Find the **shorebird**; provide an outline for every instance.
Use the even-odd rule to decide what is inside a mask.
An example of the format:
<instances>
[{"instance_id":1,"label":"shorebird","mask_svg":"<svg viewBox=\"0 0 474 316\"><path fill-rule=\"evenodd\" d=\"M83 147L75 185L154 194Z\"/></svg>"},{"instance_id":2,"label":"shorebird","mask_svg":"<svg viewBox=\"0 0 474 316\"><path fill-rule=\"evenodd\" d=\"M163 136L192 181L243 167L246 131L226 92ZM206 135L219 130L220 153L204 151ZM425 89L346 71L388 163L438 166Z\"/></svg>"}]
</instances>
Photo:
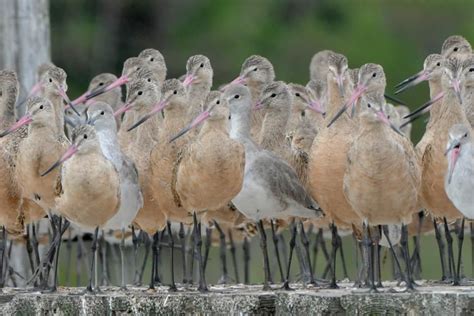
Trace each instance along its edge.
<instances>
[{"instance_id":1,"label":"shorebird","mask_svg":"<svg viewBox=\"0 0 474 316\"><path fill-rule=\"evenodd\" d=\"M61 192L56 201L56 211L73 223L85 229L94 229L94 239L92 245L92 257L89 283L86 290L92 292L93 274L95 263L99 228L103 227L118 211L120 207L120 176L112 162L107 159L102 152L99 140L93 126L83 125L74 129L72 136L72 144L58 161L42 174L44 176L61 165Z\"/></svg>"},{"instance_id":2,"label":"shorebird","mask_svg":"<svg viewBox=\"0 0 474 316\"><path fill-rule=\"evenodd\" d=\"M462 102L462 106L466 114L466 116L472 128L474 125L474 95L473 97L474 89L474 55L470 55L470 57L463 61L463 68L460 81L461 97Z\"/></svg>"},{"instance_id":3,"label":"shorebird","mask_svg":"<svg viewBox=\"0 0 474 316\"><path fill-rule=\"evenodd\" d=\"M384 111L383 89L380 94L368 94L361 102L362 111L359 116L358 130L348 151L348 162L344 177L344 193L347 200L360 217L364 228L364 241L370 255L371 241L368 234L369 226L395 224L401 223L404 236L401 241L407 266L407 285L408 289L413 289L409 256L406 247L407 230L406 225L412 220L412 214L418 211L418 197L420 185L421 175L412 144L407 138L403 137L390 121ZM373 261L377 254L372 254L369 262L372 282L371 289L375 289ZM374 241L376 253L378 251L379 239L377 236ZM362 75L366 69L365 64L360 71Z\"/></svg>"},{"instance_id":4,"label":"shorebird","mask_svg":"<svg viewBox=\"0 0 474 316\"><path fill-rule=\"evenodd\" d=\"M326 82L327 80L326 76L328 69L331 57L335 53L330 50L323 50L313 55L311 60L309 69L310 71L310 77L309 75L311 81L320 82ZM342 80L339 80L341 83L342 84Z\"/></svg>"},{"instance_id":5,"label":"shorebird","mask_svg":"<svg viewBox=\"0 0 474 316\"><path fill-rule=\"evenodd\" d=\"M183 84L186 90L188 101L187 119L192 120L201 112L207 97L211 89L213 80L213 70L209 59L203 55L193 55L187 60L186 69L186 75L183 81Z\"/></svg>"},{"instance_id":6,"label":"shorebird","mask_svg":"<svg viewBox=\"0 0 474 316\"><path fill-rule=\"evenodd\" d=\"M275 80L275 74L273 66L267 58L257 55L252 55L246 59L242 65L240 75L231 82L233 84L237 83L246 85L249 89L251 94L253 104L255 104L258 100L264 87ZM252 119L251 134L254 140L258 140L265 112L263 111L254 111L252 114Z\"/></svg>"},{"instance_id":7,"label":"shorebird","mask_svg":"<svg viewBox=\"0 0 474 316\"><path fill-rule=\"evenodd\" d=\"M448 197L457 209L468 219L474 219L474 199L472 195L474 187L474 149L472 137L472 127L468 125L456 124L451 127L449 131L449 140L447 144L446 154L448 158L448 168L445 179L445 189ZM457 273L459 278L461 259L463 235L459 240ZM461 223L459 234L464 234L464 217Z\"/></svg>"},{"instance_id":8,"label":"shorebird","mask_svg":"<svg viewBox=\"0 0 474 316\"><path fill-rule=\"evenodd\" d=\"M355 121L350 119L347 115L342 115L333 128L322 128L316 136L309 152L308 175L308 189L312 197L316 199L333 224L340 229L352 229L352 224L360 223L360 218L345 199L343 192L343 178L347 162L347 152L354 132L357 128ZM327 114L325 124L327 126L328 119L336 114L341 105L345 102L345 95L351 91L351 81L348 70L347 60L345 56L334 53L330 56L329 65L326 69L327 83L326 100L327 104L326 109ZM335 229L333 229L333 254L338 247ZM335 277L335 269L333 266L332 287L337 287ZM345 93L341 95L340 86L341 82Z\"/></svg>"},{"instance_id":9,"label":"shorebird","mask_svg":"<svg viewBox=\"0 0 474 316\"><path fill-rule=\"evenodd\" d=\"M111 90L103 94L96 97L92 100L86 103L90 104L94 102L104 102L110 105L115 112L122 106L121 95L121 90L118 86L117 88ZM114 82L117 78L114 74L108 73L101 73L93 78L90 82L88 89L88 91L95 91L109 85ZM120 124L121 122L120 118L116 118L117 123L117 127L120 128Z\"/></svg>"},{"instance_id":10,"label":"shorebird","mask_svg":"<svg viewBox=\"0 0 474 316\"><path fill-rule=\"evenodd\" d=\"M131 225L137 214L143 205L143 198L139 183L138 172L134 163L126 156L122 152L118 143L117 130L113 108L109 105L102 102L96 102L87 109L89 119L89 123L94 125L101 149L104 156L112 163L119 174L120 184L120 206L116 214L105 223L102 228L106 230L120 230L122 234L120 246L122 270L122 288L126 288L125 281L125 269L124 254L125 230Z\"/></svg>"},{"instance_id":11,"label":"shorebird","mask_svg":"<svg viewBox=\"0 0 474 316\"><path fill-rule=\"evenodd\" d=\"M150 288L154 288L155 281L158 281L157 269L158 243L161 231L166 227L166 216L161 209L153 193L151 181L152 179L150 160L151 151L157 143L160 132L159 119L158 115L129 132L127 130L135 123L144 116L149 113L152 108L159 103L161 96L161 92L157 82L143 78L131 81L127 100L125 105L115 113L128 110L122 123L122 127L118 133L119 143L124 154L134 162L138 171L140 184L143 196L143 206L139 211L134 221L134 225L146 232L149 236L153 236L153 243L152 247L153 257L151 280Z\"/></svg>"},{"instance_id":12,"label":"shorebird","mask_svg":"<svg viewBox=\"0 0 474 316\"><path fill-rule=\"evenodd\" d=\"M461 58L467 55L472 53L472 48L469 42L463 37L459 35L452 35L445 40L442 45L441 51L441 55L446 58L454 57Z\"/></svg>"},{"instance_id":13,"label":"shorebird","mask_svg":"<svg viewBox=\"0 0 474 316\"><path fill-rule=\"evenodd\" d=\"M231 113L231 138L236 139L245 146L245 170L243 188L232 201L237 208L248 218L256 222L261 236L261 246L264 256L264 270L265 274L264 289L269 290L269 264L263 220L268 219L286 219L293 216L308 218L321 217L323 214L318 205L306 192L293 169L285 162L268 151L260 149L253 141L250 134L251 96L249 89L239 84L231 84L225 91L224 96L229 104Z\"/></svg>"},{"instance_id":14,"label":"shorebird","mask_svg":"<svg viewBox=\"0 0 474 316\"><path fill-rule=\"evenodd\" d=\"M421 206L431 213L434 218L443 218L448 246L449 262L450 270L454 270L454 261L452 247L452 239L449 232L448 223L462 217L462 215L447 197L444 187L444 181L447 168L447 162L444 154L448 136L449 130L454 124L469 124L465 114L459 102L459 83L461 72L462 62L455 58L450 58L444 62L444 70L442 76L442 87L444 96L442 101L434 103L431 107L430 112L430 122L427 127L425 133L416 148L418 158L418 162L421 166L422 174L421 201ZM458 283L456 275L453 282Z\"/></svg>"},{"instance_id":15,"label":"shorebird","mask_svg":"<svg viewBox=\"0 0 474 316\"><path fill-rule=\"evenodd\" d=\"M209 94L203 112L196 117L193 121L172 139L174 141L196 126L203 125L198 135L186 148L179 159L176 171L175 189L181 205L190 212L202 212L208 210L218 210L228 204L240 191L242 187L245 162L245 152L242 144L229 137L229 111L227 100L223 99L220 92L214 91ZM205 281L200 281L199 289L202 291L206 289ZM221 235L223 246L220 251L225 251L225 235ZM214 219L218 228L221 223L216 219ZM222 282L226 282L224 273Z\"/></svg>"}]
</instances>

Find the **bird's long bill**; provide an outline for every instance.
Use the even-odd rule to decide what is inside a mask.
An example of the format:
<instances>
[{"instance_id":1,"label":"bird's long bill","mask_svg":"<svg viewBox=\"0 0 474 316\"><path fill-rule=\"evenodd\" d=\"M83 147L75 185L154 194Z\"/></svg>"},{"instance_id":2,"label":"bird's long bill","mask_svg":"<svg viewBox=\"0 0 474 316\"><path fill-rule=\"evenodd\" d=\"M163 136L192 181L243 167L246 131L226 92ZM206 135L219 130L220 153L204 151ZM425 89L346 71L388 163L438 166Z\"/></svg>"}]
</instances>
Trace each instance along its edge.
<instances>
[{"instance_id":1,"label":"bird's long bill","mask_svg":"<svg viewBox=\"0 0 474 316\"><path fill-rule=\"evenodd\" d=\"M404 106L408 105L403 101L390 95L386 94L384 94L384 97L388 100L395 103L396 104L401 105L406 105Z\"/></svg>"},{"instance_id":2,"label":"bird's long bill","mask_svg":"<svg viewBox=\"0 0 474 316\"><path fill-rule=\"evenodd\" d=\"M40 90L42 86L43 85L39 82L38 82L34 84L29 93L28 98L32 97L36 95L37 95Z\"/></svg>"},{"instance_id":3,"label":"bird's long bill","mask_svg":"<svg viewBox=\"0 0 474 316\"><path fill-rule=\"evenodd\" d=\"M254 106L253 109L255 110L259 110L263 109L264 106L262 101L258 101Z\"/></svg>"},{"instance_id":4,"label":"bird's long bill","mask_svg":"<svg viewBox=\"0 0 474 316\"><path fill-rule=\"evenodd\" d=\"M161 112L166 106L169 103L165 101L160 101L151 111L136 122L130 127L126 130L129 132L134 129L136 128L145 122L157 113Z\"/></svg>"},{"instance_id":5,"label":"bird's long bill","mask_svg":"<svg viewBox=\"0 0 474 316\"><path fill-rule=\"evenodd\" d=\"M186 87L190 85L195 81L196 78L197 77L192 74L187 74L185 77L184 81L183 79L183 86Z\"/></svg>"},{"instance_id":6,"label":"bird's long bill","mask_svg":"<svg viewBox=\"0 0 474 316\"><path fill-rule=\"evenodd\" d=\"M128 111L132 108L134 104L134 100L132 100L121 107L114 112L114 117L118 117L124 113Z\"/></svg>"},{"instance_id":7,"label":"bird's long bill","mask_svg":"<svg viewBox=\"0 0 474 316\"><path fill-rule=\"evenodd\" d=\"M401 82L395 86L395 89L399 88L417 79L424 71L425 70L422 70L417 73L409 77Z\"/></svg>"},{"instance_id":8,"label":"bird's long bill","mask_svg":"<svg viewBox=\"0 0 474 316\"><path fill-rule=\"evenodd\" d=\"M6 130L0 133L0 137L3 137L17 130L23 126L28 124L32 122L33 121L31 116L28 114L26 114L26 115L22 117L14 124Z\"/></svg>"},{"instance_id":9,"label":"bird's long bill","mask_svg":"<svg viewBox=\"0 0 474 316\"><path fill-rule=\"evenodd\" d=\"M445 153L445 156L449 154L448 161L449 159L448 170L448 183L451 183L451 181L454 169L460 152L459 141L454 141L449 144L447 149Z\"/></svg>"},{"instance_id":10,"label":"bird's long bill","mask_svg":"<svg viewBox=\"0 0 474 316\"><path fill-rule=\"evenodd\" d=\"M399 127L399 129L401 129L408 125L408 124L412 123L421 117L428 112L429 112L429 108L425 108L425 109L421 111L421 112L417 114L419 115L415 115L411 117L409 117L409 119L401 124Z\"/></svg>"},{"instance_id":11,"label":"bird's long bill","mask_svg":"<svg viewBox=\"0 0 474 316\"><path fill-rule=\"evenodd\" d=\"M86 95L86 101L96 97L109 91L113 89L121 86L129 82L130 78L126 75L123 75L107 86L102 88L91 91L90 93Z\"/></svg>"},{"instance_id":12,"label":"bird's long bill","mask_svg":"<svg viewBox=\"0 0 474 316\"><path fill-rule=\"evenodd\" d=\"M379 120L386 124L390 127L397 133L402 136L404 136L403 131L402 133L398 127L397 127L391 122L383 111L377 111L376 113Z\"/></svg>"},{"instance_id":13,"label":"bird's long bill","mask_svg":"<svg viewBox=\"0 0 474 316\"><path fill-rule=\"evenodd\" d=\"M192 129L194 128L206 120L210 116L210 112L208 111L204 111L195 118L188 126L184 128L176 135L170 139L170 143L174 141L180 137L184 135Z\"/></svg>"},{"instance_id":14,"label":"bird's long bill","mask_svg":"<svg viewBox=\"0 0 474 316\"><path fill-rule=\"evenodd\" d=\"M396 88L400 88L395 91L395 94L398 94L410 88L415 86L424 81L428 80L429 77L427 72L423 71L420 71L420 72L409 78L407 82L401 85L400 84L396 86Z\"/></svg>"},{"instance_id":15,"label":"bird's long bill","mask_svg":"<svg viewBox=\"0 0 474 316\"><path fill-rule=\"evenodd\" d=\"M414 111L410 113L403 117L405 119L413 116L420 112L421 112L435 103L440 100L444 97L444 93L442 92L441 92L432 99L422 105Z\"/></svg>"},{"instance_id":16,"label":"bird's long bill","mask_svg":"<svg viewBox=\"0 0 474 316\"><path fill-rule=\"evenodd\" d=\"M87 94L88 96L91 92L89 91L87 91L82 94L82 95L75 99L70 102L74 105L76 105L86 102L87 98Z\"/></svg>"},{"instance_id":17,"label":"bird's long bill","mask_svg":"<svg viewBox=\"0 0 474 316\"><path fill-rule=\"evenodd\" d=\"M227 87L228 87L233 84L245 84L246 82L246 78L243 76L239 76L237 77L229 83L223 86L220 90L221 91L225 91Z\"/></svg>"},{"instance_id":18,"label":"bird's long bill","mask_svg":"<svg viewBox=\"0 0 474 316\"><path fill-rule=\"evenodd\" d=\"M57 89L59 93L64 100L67 104L68 105L64 108L66 109L70 108L79 116L81 116L79 112L77 110L74 105L71 101L62 87L58 86Z\"/></svg>"},{"instance_id":19,"label":"bird's long bill","mask_svg":"<svg viewBox=\"0 0 474 316\"><path fill-rule=\"evenodd\" d=\"M324 116L326 114L320 101L318 100L310 100L308 104L308 107L312 110L323 115Z\"/></svg>"},{"instance_id":20,"label":"bird's long bill","mask_svg":"<svg viewBox=\"0 0 474 316\"><path fill-rule=\"evenodd\" d=\"M330 121L328 125L327 126L328 128L337 121L338 118L346 111L348 107L347 103L345 103L342 107Z\"/></svg>"},{"instance_id":21,"label":"bird's long bill","mask_svg":"<svg viewBox=\"0 0 474 316\"><path fill-rule=\"evenodd\" d=\"M461 90L460 85L460 80L458 79L453 79L451 82L452 85L456 95L460 104L462 104Z\"/></svg>"},{"instance_id":22,"label":"bird's long bill","mask_svg":"<svg viewBox=\"0 0 474 316\"><path fill-rule=\"evenodd\" d=\"M352 108L351 113L351 117L353 117L355 112L354 106L355 107L357 102L367 88L366 87L362 85L358 85L354 91L353 92L349 99L342 107L337 113L330 121L330 122L327 127L330 127L346 110L350 107Z\"/></svg>"},{"instance_id":23,"label":"bird's long bill","mask_svg":"<svg viewBox=\"0 0 474 316\"><path fill-rule=\"evenodd\" d=\"M63 163L69 159L76 153L77 153L78 149L76 145L71 145L59 160L56 162L49 168L44 172L41 175L42 177L48 174Z\"/></svg>"}]
</instances>

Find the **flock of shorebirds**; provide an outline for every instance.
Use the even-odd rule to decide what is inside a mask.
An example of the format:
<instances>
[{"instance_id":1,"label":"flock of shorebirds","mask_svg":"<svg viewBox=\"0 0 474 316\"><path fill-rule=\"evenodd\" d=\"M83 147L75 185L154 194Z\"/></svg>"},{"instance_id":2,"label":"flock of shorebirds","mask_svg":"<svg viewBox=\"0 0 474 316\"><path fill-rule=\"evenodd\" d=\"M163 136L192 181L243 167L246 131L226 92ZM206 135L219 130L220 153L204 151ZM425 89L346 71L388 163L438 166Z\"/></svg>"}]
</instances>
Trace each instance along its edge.
<instances>
[{"instance_id":1,"label":"flock of shorebirds","mask_svg":"<svg viewBox=\"0 0 474 316\"><path fill-rule=\"evenodd\" d=\"M429 82L431 100L411 114L406 106L387 103L385 74L382 66L370 63L351 69L344 55L327 50L316 53L310 62L310 80L306 86L275 80L274 68L268 59L255 55L245 59L238 78L212 92L213 70L209 59L201 54L190 57L186 65L186 75L178 79L166 79L167 70L164 58L158 50L147 49L125 61L121 78L110 74L101 74L92 79L88 91L73 101L67 96L66 71L52 64L45 64L38 68L38 80L26 100L27 113L19 118L15 116L20 85L13 71L0 71L0 223L3 227L0 246L1 278L4 284L6 272L7 239L25 235L33 282L42 289L56 290L59 250L64 232L72 229L93 232L91 271L87 291L93 291L98 241L101 232L116 231L121 240L122 284L125 288L124 240L132 228L133 240L139 230L150 241L152 254L151 289L157 280L159 243L166 233L171 249L171 290L176 290L173 259L174 235L178 237L182 248L184 269L185 230L191 231L194 252L191 260L198 263L199 291L207 291L205 271L213 227L218 234L224 258L227 241L243 243L246 281L248 283L249 239L258 233L263 254L264 289L270 289L271 278L266 231L271 230L279 272L285 289L289 289L290 266L297 234L301 237L303 274L314 284L308 234L328 230L332 238L332 252L328 255L329 287L336 288L336 257L341 248L341 232L352 233L359 246L361 262L356 283L374 290L381 285L380 245L388 245L407 289L414 289L414 273L419 267L419 234L434 228L439 245L443 278L459 285L464 219L474 218L474 156L472 134L474 119L474 58L469 42L461 36L451 36L442 45L441 53L428 55L421 71L398 85L398 93L423 81ZM34 224L44 217L49 217L52 234L48 251L39 259ZM410 140L411 122L429 111L430 115L424 137L415 147ZM289 259L280 256L281 233L287 227L291 234ZM459 256L456 263L450 231L455 226L459 240ZM413 257L408 251L409 235L418 237ZM441 230L448 244L447 265ZM122 85L127 93L122 102ZM406 262L403 270L399 258Z\"/></svg>"}]
</instances>

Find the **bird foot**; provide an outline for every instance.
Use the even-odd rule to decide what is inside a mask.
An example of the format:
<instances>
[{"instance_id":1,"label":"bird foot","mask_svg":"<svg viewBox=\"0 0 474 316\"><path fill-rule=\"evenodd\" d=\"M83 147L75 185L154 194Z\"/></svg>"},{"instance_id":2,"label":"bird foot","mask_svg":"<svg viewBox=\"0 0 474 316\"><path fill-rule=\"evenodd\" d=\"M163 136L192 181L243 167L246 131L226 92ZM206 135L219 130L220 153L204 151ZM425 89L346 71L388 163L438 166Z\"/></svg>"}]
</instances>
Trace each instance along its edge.
<instances>
[{"instance_id":1,"label":"bird foot","mask_svg":"<svg viewBox=\"0 0 474 316\"><path fill-rule=\"evenodd\" d=\"M294 291L294 289L289 286L289 282L287 281L286 280L281 288L282 290L289 291Z\"/></svg>"}]
</instances>

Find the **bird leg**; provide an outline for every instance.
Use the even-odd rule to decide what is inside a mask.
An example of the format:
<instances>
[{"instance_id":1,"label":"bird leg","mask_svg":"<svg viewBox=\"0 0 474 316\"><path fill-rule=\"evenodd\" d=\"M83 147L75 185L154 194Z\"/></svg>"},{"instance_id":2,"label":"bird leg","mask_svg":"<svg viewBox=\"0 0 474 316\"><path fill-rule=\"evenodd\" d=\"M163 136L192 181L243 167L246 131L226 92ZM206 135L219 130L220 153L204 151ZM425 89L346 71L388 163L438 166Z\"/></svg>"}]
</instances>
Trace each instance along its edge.
<instances>
[{"instance_id":1,"label":"bird leg","mask_svg":"<svg viewBox=\"0 0 474 316\"><path fill-rule=\"evenodd\" d=\"M380 248L379 244L380 240L380 226L376 226L374 230L374 234L372 234L373 245L375 262L376 272L376 276L377 282L376 286L377 288L381 288L383 287L381 279L381 269L380 252Z\"/></svg>"},{"instance_id":2,"label":"bird leg","mask_svg":"<svg viewBox=\"0 0 474 316\"><path fill-rule=\"evenodd\" d=\"M214 223L219 234L220 240L220 257L221 263L222 275L218 282L220 284L227 284L229 281L227 266L226 253L226 241L225 234L219 225L215 220Z\"/></svg>"},{"instance_id":3,"label":"bird leg","mask_svg":"<svg viewBox=\"0 0 474 316\"><path fill-rule=\"evenodd\" d=\"M135 284L139 286L142 285L143 277L146 266L150 252L151 246L152 241L151 243L149 236L145 232L144 236L145 242L145 252L143 261L141 265L140 272Z\"/></svg>"},{"instance_id":4,"label":"bird leg","mask_svg":"<svg viewBox=\"0 0 474 316\"><path fill-rule=\"evenodd\" d=\"M77 255L76 260L77 258L76 265L76 287L79 287L81 284L81 267L83 252L82 241L82 237L80 236L78 236L77 247Z\"/></svg>"},{"instance_id":5,"label":"bird leg","mask_svg":"<svg viewBox=\"0 0 474 316\"><path fill-rule=\"evenodd\" d=\"M233 238L232 231L230 228L228 231L230 247L230 251L232 259L235 276L235 282L238 284L240 284L239 272L238 270L236 254L236 249L235 244Z\"/></svg>"},{"instance_id":6,"label":"bird leg","mask_svg":"<svg viewBox=\"0 0 474 316\"><path fill-rule=\"evenodd\" d=\"M474 277L474 223L472 222L469 223L470 227L470 232L471 250L471 275L472 273Z\"/></svg>"},{"instance_id":7,"label":"bird leg","mask_svg":"<svg viewBox=\"0 0 474 316\"><path fill-rule=\"evenodd\" d=\"M188 283L192 285L193 284L194 270L194 264L195 256L194 250L195 240L194 235L195 237L195 228L194 225L190 232L189 237L189 242L190 246L189 246L187 251L189 260L187 261L189 262ZM209 239L209 246L210 248L210 244L211 240ZM212 238L210 234L209 238Z\"/></svg>"},{"instance_id":8,"label":"bird leg","mask_svg":"<svg viewBox=\"0 0 474 316\"><path fill-rule=\"evenodd\" d=\"M203 259L201 252L202 245L201 226L198 222L197 219L196 212L193 212L194 234L195 251L198 262L199 270L199 283L198 290L201 292L206 292L208 291L207 284L205 279L205 275Z\"/></svg>"},{"instance_id":9,"label":"bird leg","mask_svg":"<svg viewBox=\"0 0 474 316\"><path fill-rule=\"evenodd\" d=\"M414 238L415 244L415 250L413 255L414 259L414 263L416 263L413 268L414 274L417 278L419 278L422 271L421 266L421 258L420 253L421 249L420 245L421 231L422 225L425 217L423 211L422 211L418 213L418 217L417 234Z\"/></svg>"},{"instance_id":10,"label":"bird leg","mask_svg":"<svg viewBox=\"0 0 474 316\"><path fill-rule=\"evenodd\" d=\"M271 225L272 238L274 246L276 259L280 274L280 279L283 283L285 279L279 251L279 239L276 232L275 226L275 222L272 220L270 221Z\"/></svg>"},{"instance_id":11,"label":"bird leg","mask_svg":"<svg viewBox=\"0 0 474 316\"><path fill-rule=\"evenodd\" d=\"M31 224L27 224L26 229L26 248L31 271L32 271L33 274L35 272L35 268L33 255L33 251L31 242L30 233Z\"/></svg>"},{"instance_id":12,"label":"bird leg","mask_svg":"<svg viewBox=\"0 0 474 316\"><path fill-rule=\"evenodd\" d=\"M172 292L176 292L177 290L176 283L175 285L174 270L174 240L171 228L171 224L170 221L167 221L167 229L169 237L169 246L171 250L171 284L169 288L169 291Z\"/></svg>"},{"instance_id":13,"label":"bird leg","mask_svg":"<svg viewBox=\"0 0 474 316\"><path fill-rule=\"evenodd\" d=\"M450 275L451 275L454 282L456 283L456 271L454 259L453 245L453 241L447 221L448 220L444 217L443 219L445 232L445 237L447 242L448 248L448 257L449 269Z\"/></svg>"},{"instance_id":14,"label":"bird leg","mask_svg":"<svg viewBox=\"0 0 474 316\"><path fill-rule=\"evenodd\" d=\"M151 274L151 278L149 288L149 290L154 290L155 288L155 275L156 271L155 267L157 263L157 258L158 246L159 236L160 232L158 230L153 236L152 247L151 245L152 251L152 261Z\"/></svg>"},{"instance_id":15,"label":"bird leg","mask_svg":"<svg viewBox=\"0 0 474 316\"><path fill-rule=\"evenodd\" d=\"M95 260L97 248L98 238L99 227L96 227L94 234L91 250L92 257L89 278L89 283L86 289L87 292L94 292L93 287L93 278L95 269ZM97 285L96 290L96 291L100 291Z\"/></svg>"},{"instance_id":16,"label":"bird leg","mask_svg":"<svg viewBox=\"0 0 474 316\"><path fill-rule=\"evenodd\" d=\"M156 254L155 252L156 257L154 277L154 280L155 284L161 284L160 267L161 255L162 247L161 242L164 236L166 228L164 228L163 231L159 232L158 237L157 243Z\"/></svg>"},{"instance_id":17,"label":"bird leg","mask_svg":"<svg viewBox=\"0 0 474 316\"><path fill-rule=\"evenodd\" d=\"M338 233L337 238L339 251L341 259L342 264L343 272L344 279L348 279L348 275L347 268L346 264L345 259L344 253L342 245L342 239L340 235Z\"/></svg>"},{"instance_id":18,"label":"bird leg","mask_svg":"<svg viewBox=\"0 0 474 316\"><path fill-rule=\"evenodd\" d=\"M298 263L299 265L300 271L299 275L303 283L306 284L309 282L309 277L308 268L306 265L306 261L302 250L302 246L298 239L296 239L295 250L296 255L298 259ZM298 228L297 226L297 230L298 232ZM296 222L295 225L296 227Z\"/></svg>"},{"instance_id":19,"label":"bird leg","mask_svg":"<svg viewBox=\"0 0 474 316\"><path fill-rule=\"evenodd\" d=\"M337 250L339 245L338 244L338 236L337 229L336 225L333 223L331 224L332 238L332 253L331 257L332 267L331 266L332 271L331 284L330 282L329 288L333 289L337 289L338 287L337 283L336 282L336 268Z\"/></svg>"},{"instance_id":20,"label":"bird leg","mask_svg":"<svg viewBox=\"0 0 474 316\"><path fill-rule=\"evenodd\" d=\"M372 246L372 242L370 236L368 224L364 222L363 225L363 239L362 241L365 247L365 264L368 268L368 272L370 277L370 291L372 291L376 292L377 290L374 283L374 270L373 263Z\"/></svg>"},{"instance_id":21,"label":"bird leg","mask_svg":"<svg viewBox=\"0 0 474 316\"><path fill-rule=\"evenodd\" d=\"M33 223L31 227L32 229L32 245L35 258L36 265L34 266L38 267L40 263L39 246L39 245L36 233L36 225L34 224Z\"/></svg>"},{"instance_id":22,"label":"bird leg","mask_svg":"<svg viewBox=\"0 0 474 316\"><path fill-rule=\"evenodd\" d=\"M209 255L210 250L212 241L212 228L210 227L206 227L206 237L204 247L204 270L206 271Z\"/></svg>"},{"instance_id":23,"label":"bird leg","mask_svg":"<svg viewBox=\"0 0 474 316\"><path fill-rule=\"evenodd\" d=\"M461 226L458 232L458 256L457 269L455 272L456 276L454 280L454 284L452 284L456 286L460 285L461 271L462 252L462 248L464 239L464 234L465 218L463 217L461 222Z\"/></svg>"},{"instance_id":24,"label":"bird leg","mask_svg":"<svg viewBox=\"0 0 474 316\"><path fill-rule=\"evenodd\" d=\"M383 225L382 227L383 233L385 236L389 244L389 247L392 254L393 261L395 262L396 267L401 274L402 272L402 271L400 263L396 252L390 239L389 234L388 226L387 225ZM406 280L407 280L406 276L405 279ZM407 283L408 285L408 281L406 281Z\"/></svg>"},{"instance_id":25,"label":"bird leg","mask_svg":"<svg viewBox=\"0 0 474 316\"><path fill-rule=\"evenodd\" d=\"M250 276L249 272L250 254L250 247L249 242L247 237L244 238L242 249L243 247L244 265L244 284L249 284L250 282L249 280Z\"/></svg>"},{"instance_id":26,"label":"bird leg","mask_svg":"<svg viewBox=\"0 0 474 316\"><path fill-rule=\"evenodd\" d=\"M305 250L306 257L307 263L307 269L309 273L309 283L315 285L317 285L315 279L314 280L314 275L311 267L312 267L310 254L309 247L309 241L305 232L303 223L300 219L300 229L301 229L300 233L301 243L302 243Z\"/></svg>"},{"instance_id":27,"label":"bird leg","mask_svg":"<svg viewBox=\"0 0 474 316\"><path fill-rule=\"evenodd\" d=\"M126 228L122 227L121 232L121 239L119 247L120 252L121 270L121 287L119 287L123 290L127 290L126 284L125 257L125 252L124 254L125 248L125 229ZM137 256L136 247L134 243L134 250L135 260ZM135 239L135 235L132 231L133 237L132 235L132 240Z\"/></svg>"},{"instance_id":28,"label":"bird leg","mask_svg":"<svg viewBox=\"0 0 474 316\"><path fill-rule=\"evenodd\" d=\"M100 239L100 245L99 247L100 251L100 255L102 266L102 280L101 285L104 286L108 286L109 284L109 280L107 262L107 244L105 240L105 234L103 230Z\"/></svg>"},{"instance_id":29,"label":"bird leg","mask_svg":"<svg viewBox=\"0 0 474 316\"><path fill-rule=\"evenodd\" d=\"M7 238L6 234L6 230L5 226L2 226L2 239L0 243L0 288L3 288L5 284L4 271L4 267L6 248L6 238Z\"/></svg>"},{"instance_id":30,"label":"bird leg","mask_svg":"<svg viewBox=\"0 0 474 316\"><path fill-rule=\"evenodd\" d=\"M264 228L263 220L259 220L257 224L257 227L259 231L260 237L260 244L263 255L264 263L264 279L263 290L266 291L271 290L271 288L269 284L270 278L270 273L269 260L267 246L266 234Z\"/></svg>"},{"instance_id":31,"label":"bird leg","mask_svg":"<svg viewBox=\"0 0 474 316\"><path fill-rule=\"evenodd\" d=\"M290 225L291 237L289 245L290 245L289 254L289 259L287 267L286 276L282 289L287 290L292 290L289 285L289 280L291 265L292 260L293 252L296 242L296 237L297 231L296 226L293 221Z\"/></svg>"},{"instance_id":32,"label":"bird leg","mask_svg":"<svg viewBox=\"0 0 474 316\"><path fill-rule=\"evenodd\" d=\"M406 224L402 224L401 232L401 236L400 243L403 256L405 261L406 267L406 280L407 290L409 291L413 291L414 289L413 280L410 261L408 246L408 232Z\"/></svg>"},{"instance_id":33,"label":"bird leg","mask_svg":"<svg viewBox=\"0 0 474 316\"><path fill-rule=\"evenodd\" d=\"M313 256L312 267L313 273L316 273L316 267L317 257L319 250L319 239L320 237L319 232L315 234L315 238L314 243L312 248L313 252Z\"/></svg>"},{"instance_id":34,"label":"bird leg","mask_svg":"<svg viewBox=\"0 0 474 316\"><path fill-rule=\"evenodd\" d=\"M181 252L182 271L183 279L183 284L187 284L188 282L186 275L186 237L183 223L180 223L180 227L179 229L178 236L180 240Z\"/></svg>"},{"instance_id":35,"label":"bird leg","mask_svg":"<svg viewBox=\"0 0 474 316\"><path fill-rule=\"evenodd\" d=\"M68 230L68 239L66 244L67 254L66 273L66 285L71 287L70 278L72 255L72 231L70 230Z\"/></svg>"},{"instance_id":36,"label":"bird leg","mask_svg":"<svg viewBox=\"0 0 474 316\"><path fill-rule=\"evenodd\" d=\"M435 231L435 235L437 242L439 250L441 266L442 274L441 281L445 281L447 279L446 272L445 251L445 245L443 240L442 239L438 224L437 225L436 219L433 219L433 223Z\"/></svg>"},{"instance_id":37,"label":"bird leg","mask_svg":"<svg viewBox=\"0 0 474 316\"><path fill-rule=\"evenodd\" d=\"M134 277L135 283L137 282L140 272L138 269L138 253L139 243L139 239L136 233L135 232L135 228L132 224L131 226L132 238L132 242L134 257ZM122 250L120 250L121 252L121 256L122 254ZM138 236L140 233L139 231Z\"/></svg>"}]
</instances>

